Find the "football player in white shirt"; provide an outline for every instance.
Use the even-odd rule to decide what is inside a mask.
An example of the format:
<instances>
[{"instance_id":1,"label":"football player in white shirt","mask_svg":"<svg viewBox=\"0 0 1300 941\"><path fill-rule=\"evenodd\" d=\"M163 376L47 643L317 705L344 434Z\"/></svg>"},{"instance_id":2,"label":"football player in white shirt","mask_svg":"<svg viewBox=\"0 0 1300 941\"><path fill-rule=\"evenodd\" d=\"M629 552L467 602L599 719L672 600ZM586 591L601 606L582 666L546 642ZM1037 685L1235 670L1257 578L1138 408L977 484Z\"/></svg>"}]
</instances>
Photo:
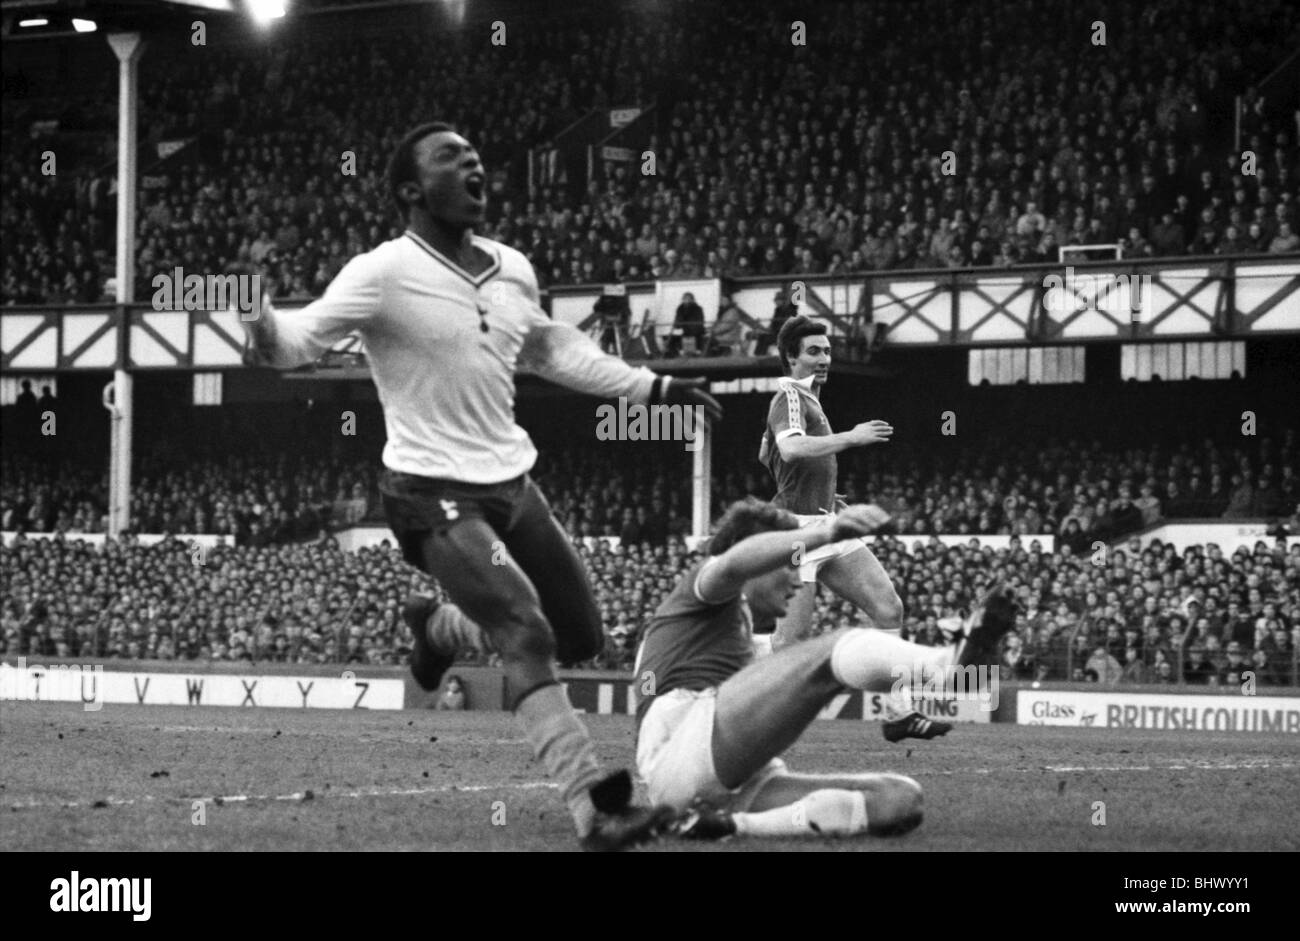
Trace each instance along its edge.
<instances>
[{"instance_id":1,"label":"football player in white shirt","mask_svg":"<svg viewBox=\"0 0 1300 941\"><path fill-rule=\"evenodd\" d=\"M381 489L387 517L407 560L434 577L455 605L439 606L430 599L409 599L404 612L415 636L412 670L425 689L436 688L455 654L454 642L480 627L503 660L509 698L536 757L560 785L584 848L617 849L652 838L672 819L670 810L632 806L628 772L602 773L585 726L576 716L556 674L556 662L589 660L604 646L600 618L583 565L529 474L537 456L532 441L514 419L515 372L527 371L581 392L637 402L700 406L715 421L722 411L698 379L664 378L605 354L577 328L550 320L539 306L536 276L525 256L509 247L473 233L486 211L486 177L478 154L467 140L443 123L414 128L396 147L389 169L389 190L409 228L403 235L349 261L317 301L294 313L278 313L265 304L260 317L246 324L248 362L286 368L310 363L351 332L363 337L388 432Z\"/></svg>"}]
</instances>

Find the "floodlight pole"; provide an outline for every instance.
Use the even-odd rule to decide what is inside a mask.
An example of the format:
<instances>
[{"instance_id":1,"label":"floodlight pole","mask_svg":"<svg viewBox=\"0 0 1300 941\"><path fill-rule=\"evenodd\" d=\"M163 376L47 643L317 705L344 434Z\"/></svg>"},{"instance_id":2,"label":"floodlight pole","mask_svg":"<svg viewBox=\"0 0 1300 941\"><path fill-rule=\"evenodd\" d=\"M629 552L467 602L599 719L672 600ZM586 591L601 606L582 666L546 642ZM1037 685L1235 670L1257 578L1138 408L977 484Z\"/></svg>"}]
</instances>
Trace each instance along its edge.
<instances>
[{"instance_id":1,"label":"floodlight pole","mask_svg":"<svg viewBox=\"0 0 1300 941\"><path fill-rule=\"evenodd\" d=\"M129 356L130 306L134 298L135 241L136 225L138 97L138 65L144 46L140 33L128 32L107 35L108 42L119 61L119 101L116 252L116 295L118 326L117 359L111 391L111 406L106 389L105 402L110 411L112 426L112 448L110 458L109 536L116 538L130 526L131 477L133 445L133 378L127 369Z\"/></svg>"}]
</instances>

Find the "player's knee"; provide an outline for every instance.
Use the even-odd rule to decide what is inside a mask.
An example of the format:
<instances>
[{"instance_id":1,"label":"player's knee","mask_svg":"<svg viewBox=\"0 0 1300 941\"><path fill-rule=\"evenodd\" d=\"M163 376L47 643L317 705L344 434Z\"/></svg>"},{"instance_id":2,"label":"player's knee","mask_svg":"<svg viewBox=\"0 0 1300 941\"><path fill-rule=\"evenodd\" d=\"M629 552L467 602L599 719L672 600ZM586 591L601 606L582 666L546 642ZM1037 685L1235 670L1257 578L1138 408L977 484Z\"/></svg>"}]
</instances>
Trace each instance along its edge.
<instances>
[{"instance_id":1,"label":"player's knee","mask_svg":"<svg viewBox=\"0 0 1300 941\"><path fill-rule=\"evenodd\" d=\"M920 785L913 779L899 775L888 775L873 796L873 811L868 829L869 834L880 836L894 836L904 834L917 827L923 821L922 792Z\"/></svg>"},{"instance_id":2,"label":"player's knee","mask_svg":"<svg viewBox=\"0 0 1300 941\"><path fill-rule=\"evenodd\" d=\"M878 628L892 631L901 629L903 625L904 606L901 599L896 592L891 591L882 599L878 601L872 615L872 619Z\"/></svg>"}]
</instances>

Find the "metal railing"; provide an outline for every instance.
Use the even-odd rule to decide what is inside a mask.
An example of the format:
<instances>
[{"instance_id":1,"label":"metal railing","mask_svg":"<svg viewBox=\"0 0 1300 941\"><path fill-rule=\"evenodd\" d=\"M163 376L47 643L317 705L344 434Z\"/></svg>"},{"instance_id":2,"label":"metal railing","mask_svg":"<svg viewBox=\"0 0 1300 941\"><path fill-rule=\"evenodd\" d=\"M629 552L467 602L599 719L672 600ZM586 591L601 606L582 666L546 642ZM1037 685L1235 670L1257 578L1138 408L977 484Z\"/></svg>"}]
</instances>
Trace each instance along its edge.
<instances>
[{"instance_id":1,"label":"metal railing","mask_svg":"<svg viewBox=\"0 0 1300 941\"><path fill-rule=\"evenodd\" d=\"M1300 647L1293 643L1289 652L1279 658L1271 647L1240 647L1241 669L1235 670L1230 658L1230 645L1226 644L1212 653L1205 639L1197 636L1195 625L1190 624L1176 637L1169 638L1169 645L1143 643L1138 649L1143 670L1130 676L1130 664L1119 659L1103 639L1093 636L1096 623L1090 614L1084 614L1069 631L1063 671L1050 670L1050 675L1035 677L1041 679L1077 682L1094 682L1103 686L1117 686L1146 684L1188 686L1221 686L1220 673L1224 676L1223 683L1251 684L1255 688L1300 686ZM1105 657L1119 667L1116 677L1094 675L1087 665L1096 654L1097 647L1105 651ZM1198 676L1188 676L1188 667L1192 655L1198 655L1197 665L1208 664L1214 672ZM1081 652L1077 641L1082 636L1089 641ZM1168 676L1161 675L1161 663L1169 663ZM1257 662L1258 651L1263 651L1263 663Z\"/></svg>"}]
</instances>

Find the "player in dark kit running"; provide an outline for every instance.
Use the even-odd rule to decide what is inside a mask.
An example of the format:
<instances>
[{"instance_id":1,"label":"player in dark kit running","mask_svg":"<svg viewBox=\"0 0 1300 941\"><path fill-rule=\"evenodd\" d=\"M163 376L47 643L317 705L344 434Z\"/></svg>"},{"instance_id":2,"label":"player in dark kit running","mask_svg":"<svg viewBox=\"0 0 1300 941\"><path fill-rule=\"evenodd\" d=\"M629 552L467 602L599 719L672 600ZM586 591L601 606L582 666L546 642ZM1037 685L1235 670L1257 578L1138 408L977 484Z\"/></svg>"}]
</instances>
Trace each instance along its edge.
<instances>
[{"instance_id":1,"label":"player in dark kit running","mask_svg":"<svg viewBox=\"0 0 1300 941\"><path fill-rule=\"evenodd\" d=\"M777 348L787 375L778 381L760 451L760 460L767 466L778 488L772 504L796 513L805 524L834 511L836 507L837 453L846 449L889 442L894 430L886 421L862 422L847 432L833 433L820 403L820 392L829 375L831 347L826 325L800 314L786 321L778 334ZM902 627L903 605L886 571L864 541L852 538L804 555L801 573L806 586L792 600L789 614L778 621L771 643L774 651L804 638L812 628L818 580L865 612L877 629L896 632ZM882 734L893 743L909 737L927 739L948 733L952 724L923 716L908 699L897 701L887 696Z\"/></svg>"},{"instance_id":2,"label":"player in dark kit running","mask_svg":"<svg viewBox=\"0 0 1300 941\"><path fill-rule=\"evenodd\" d=\"M845 628L798 643L752 662L751 635L754 618L780 616L801 584L795 554L869 534L890 518L876 506L853 506L800 529L796 515L753 499L732 505L709 542L707 559L689 569L643 629L634 676L639 694L637 764L653 802L691 811L679 826L680 836L691 837L895 834L912 829L921 822L921 791L915 780L895 774L795 774L777 757L793 744L833 697L846 688L867 691L890 690L902 664L915 675L933 678L953 668L996 664L999 638L1015 624L1014 603L1000 586L990 591L981 610L972 615L962 647L926 648L873 629Z\"/></svg>"},{"instance_id":3,"label":"player in dark kit running","mask_svg":"<svg viewBox=\"0 0 1300 941\"><path fill-rule=\"evenodd\" d=\"M632 807L628 772L602 773L587 733L557 679L555 662L590 659L604 644L598 612L582 563L529 475L537 454L527 434L514 420L515 373L529 371L578 391L605 397L625 396L634 403L674 402L700 406L715 420L722 411L697 380L661 378L606 355L574 327L550 320L539 307L537 278L526 257L505 245L473 234L486 212L485 172L473 145L443 123L422 125L403 137L391 159L388 185L408 230L346 264L321 298L295 313L278 313L265 305L260 317L246 324L249 362L287 368L311 362L351 332L362 335L388 429L381 489L388 519L407 561L433 576L456 605L443 612L429 599L411 598L403 612L416 637L411 669L424 688L435 688L455 653L456 628L481 628L503 660L509 699L535 755L559 784L585 848L615 849L646 840L669 821L666 810Z\"/></svg>"}]
</instances>

